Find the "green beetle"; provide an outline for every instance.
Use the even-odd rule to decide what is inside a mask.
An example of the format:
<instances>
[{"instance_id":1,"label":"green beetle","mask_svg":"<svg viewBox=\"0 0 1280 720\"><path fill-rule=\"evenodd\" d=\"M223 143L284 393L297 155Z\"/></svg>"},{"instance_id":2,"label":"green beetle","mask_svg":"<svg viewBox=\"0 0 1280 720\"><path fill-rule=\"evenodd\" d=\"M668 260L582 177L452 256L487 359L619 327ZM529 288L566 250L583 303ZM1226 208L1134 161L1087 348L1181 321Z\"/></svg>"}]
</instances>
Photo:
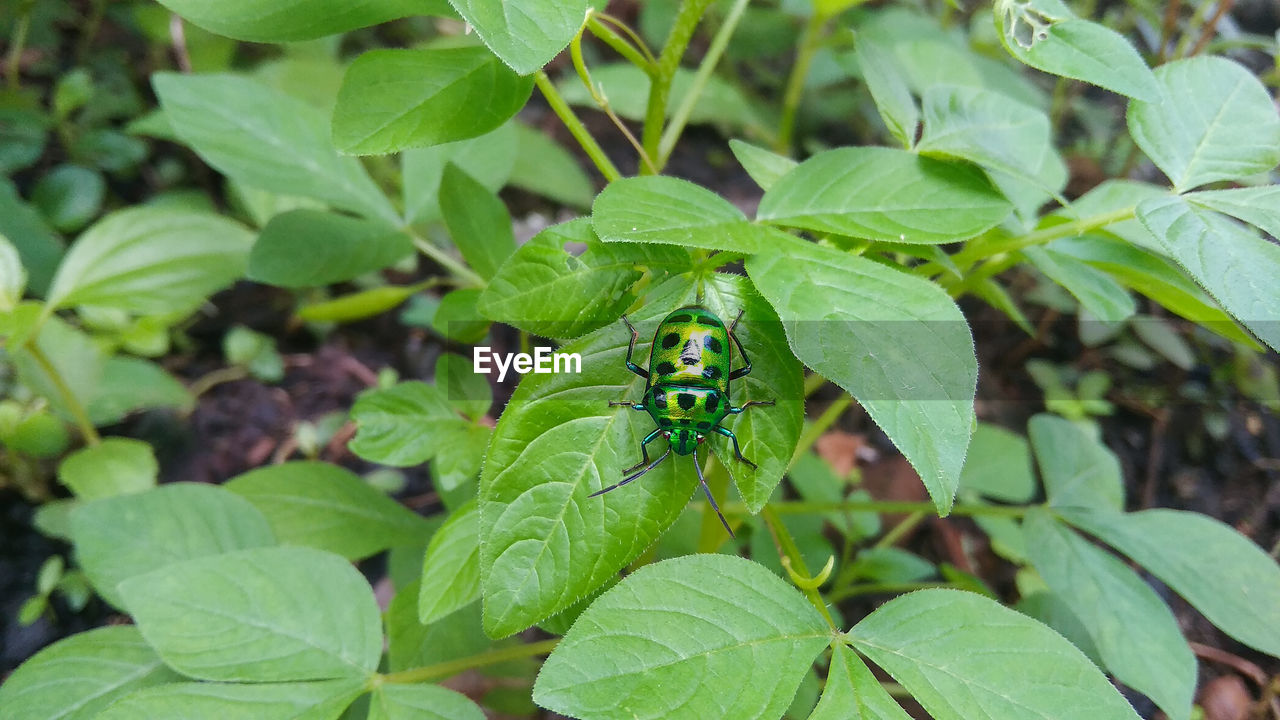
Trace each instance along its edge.
<instances>
[{"instance_id":1,"label":"green beetle","mask_svg":"<svg viewBox=\"0 0 1280 720\"><path fill-rule=\"evenodd\" d=\"M734 332L742 311L727 329L719 317L704 307L693 305L679 308L664 318L656 331L651 347L648 371L640 367L631 360L639 334L626 317L621 318L631 332L626 361L627 368L647 381L642 401L636 402L609 402L610 406L626 406L649 414L658 427L641 442L642 461L622 472L626 476L619 482L590 495L595 497L634 481L661 463L673 450L679 455L693 455L695 468L706 496L729 534L733 533L705 482L697 457L697 448L709 433L719 433L732 441L736 457L754 469L756 465L742 455L738 440L732 431L719 425L725 417L741 413L754 405L774 406L774 400L748 402L740 407L733 407L730 398L730 382L751 373L751 362ZM661 435L669 440L669 447L661 457L650 463L646 446ZM732 370L730 341L736 345L744 363L743 367Z\"/></svg>"}]
</instances>

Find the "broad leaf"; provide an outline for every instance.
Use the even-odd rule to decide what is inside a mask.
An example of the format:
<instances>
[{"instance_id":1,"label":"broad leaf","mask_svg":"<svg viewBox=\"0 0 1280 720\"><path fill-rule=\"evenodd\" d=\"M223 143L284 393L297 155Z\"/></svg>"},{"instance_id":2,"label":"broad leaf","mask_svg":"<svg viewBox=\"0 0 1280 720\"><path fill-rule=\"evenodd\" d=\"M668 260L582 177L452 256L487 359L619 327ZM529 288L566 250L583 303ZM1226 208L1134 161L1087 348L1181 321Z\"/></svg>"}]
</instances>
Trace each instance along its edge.
<instances>
[{"instance_id":1,"label":"broad leaf","mask_svg":"<svg viewBox=\"0 0 1280 720\"><path fill-rule=\"evenodd\" d=\"M1026 438L995 425L980 422L974 431L960 479L960 489L975 491L985 496L1012 503L1026 503L1032 499L1036 491L1036 481L1032 473L1030 449Z\"/></svg>"},{"instance_id":2,"label":"broad leaf","mask_svg":"<svg viewBox=\"0 0 1280 720\"><path fill-rule=\"evenodd\" d=\"M383 684L371 694L369 720L483 720L487 716L477 705L464 695L438 685L422 684Z\"/></svg>"},{"instance_id":3,"label":"broad leaf","mask_svg":"<svg viewBox=\"0 0 1280 720\"><path fill-rule=\"evenodd\" d=\"M1138 720L1135 712L1095 666L1077 648L1045 626L978 594L952 590L924 590L892 599L848 631L848 642L899 681L935 720L971 720L976 717L997 720L1025 720L1032 717L1060 720Z\"/></svg>"},{"instance_id":4,"label":"broad leaf","mask_svg":"<svg viewBox=\"0 0 1280 720\"><path fill-rule=\"evenodd\" d=\"M413 147L424 147L476 137L498 128L518 112L528 99L533 88L533 77L519 77L483 47L449 47L422 49L382 49L365 52L347 70L333 116L333 143L344 152L363 154L390 153Z\"/></svg>"},{"instance_id":5,"label":"broad leaf","mask_svg":"<svg viewBox=\"0 0 1280 720\"><path fill-rule=\"evenodd\" d=\"M385 615L386 632L388 640L387 660L391 671L403 670L453 660L478 654L490 648L494 642L483 632L481 625L481 606L477 601L439 622L424 626L418 619L419 584L415 581L401 588L392 600ZM414 572L421 570L420 564Z\"/></svg>"},{"instance_id":6,"label":"broad leaf","mask_svg":"<svg viewBox=\"0 0 1280 720\"><path fill-rule=\"evenodd\" d=\"M505 205L495 194L454 164L448 163L443 172L439 195L439 203L443 218L456 245L471 268L486 279L492 278L502 264L515 250L515 240L510 216Z\"/></svg>"},{"instance_id":7,"label":"broad leaf","mask_svg":"<svg viewBox=\"0 0 1280 720\"><path fill-rule=\"evenodd\" d=\"M328 463L300 461L263 467L241 475L226 483L225 487L250 501L264 516L281 543L314 547L336 553L353 560L364 558L393 546L423 542L431 529L425 520L376 489L348 470Z\"/></svg>"},{"instance_id":8,"label":"broad leaf","mask_svg":"<svg viewBox=\"0 0 1280 720\"><path fill-rule=\"evenodd\" d=\"M778 719L788 706L802 677L833 633L800 593L759 564L737 557L704 554L687 556L643 567L597 599L581 616L544 664L533 689L536 703L553 711L577 717L635 719L673 716ZM731 682L710 680L732 678Z\"/></svg>"},{"instance_id":9,"label":"broad leaf","mask_svg":"<svg viewBox=\"0 0 1280 720\"><path fill-rule=\"evenodd\" d=\"M193 558L274 544L275 540L265 519L251 504L234 494L215 486L173 482L138 494L116 496L84 504L71 511L71 527L78 561L99 594L115 607L125 607L116 586L124 580Z\"/></svg>"},{"instance_id":10,"label":"broad leaf","mask_svg":"<svg viewBox=\"0 0 1280 720\"><path fill-rule=\"evenodd\" d=\"M799 164L791 159L737 139L730 139L729 146L739 163L762 189L767 191L779 179Z\"/></svg>"},{"instance_id":11,"label":"broad leaf","mask_svg":"<svg viewBox=\"0 0 1280 720\"><path fill-rule=\"evenodd\" d=\"M421 4L412 0L353 0L335 8L326 0L294 0L290 2L264 3L259 0L220 0L216 4L197 0L163 0L163 5L192 23L219 35L252 42L284 42L315 39L381 23L422 12Z\"/></svg>"},{"instance_id":12,"label":"broad leaf","mask_svg":"<svg viewBox=\"0 0 1280 720\"><path fill-rule=\"evenodd\" d=\"M352 678L309 682L257 683L244 684L176 682L134 693L115 703L94 720L136 720L140 718L180 718L184 720L223 720L240 717L256 720L335 720L364 689L362 679Z\"/></svg>"},{"instance_id":13,"label":"broad leaf","mask_svg":"<svg viewBox=\"0 0 1280 720\"><path fill-rule=\"evenodd\" d=\"M1057 508L1088 507L1122 509L1124 501L1123 479L1117 458L1100 440L1090 437L1080 427L1068 420L1054 415L1042 414L1032 417L1028 424L1029 437L1034 449L1050 505Z\"/></svg>"},{"instance_id":14,"label":"broad leaf","mask_svg":"<svg viewBox=\"0 0 1280 720\"><path fill-rule=\"evenodd\" d=\"M348 562L336 555L309 548L278 547L251 549L185 561L123 582L119 588L143 635L170 667L196 679L221 681L278 682L366 676L375 670L383 647L379 611L368 581Z\"/></svg>"},{"instance_id":15,"label":"broad leaf","mask_svg":"<svg viewBox=\"0 0 1280 720\"><path fill-rule=\"evenodd\" d=\"M248 277L253 280L282 287L297 288L316 287L344 281L384 268L413 253L413 245L408 236L380 222L369 221L317 210L299 209L275 215L262 230L249 256Z\"/></svg>"},{"instance_id":16,"label":"broad leaf","mask_svg":"<svg viewBox=\"0 0 1280 720\"><path fill-rule=\"evenodd\" d=\"M434 377L436 386L444 395L447 402L457 411L474 420L482 419L488 412L493 402L493 393L488 376L475 372L473 359L469 359L457 354L445 352L440 354L436 361Z\"/></svg>"},{"instance_id":17,"label":"broad leaf","mask_svg":"<svg viewBox=\"0 0 1280 720\"><path fill-rule=\"evenodd\" d=\"M192 407L195 399L180 381L157 364L140 358L124 355L116 355L107 358L103 364L101 379L96 391L89 400L87 409L91 422L100 426L113 424L120 421L130 412L153 408L167 408L184 409Z\"/></svg>"},{"instance_id":18,"label":"broad leaf","mask_svg":"<svg viewBox=\"0 0 1280 720\"><path fill-rule=\"evenodd\" d=\"M889 694L858 655L841 642L834 647L831 664L823 694L808 720L909 720L909 716Z\"/></svg>"},{"instance_id":19,"label":"broad leaf","mask_svg":"<svg viewBox=\"0 0 1280 720\"><path fill-rule=\"evenodd\" d=\"M450 0L453 7L474 30L488 48L518 74L527 75L539 70L565 48L583 23L588 5L587 0L533 0L522 3L517 9L502 0Z\"/></svg>"},{"instance_id":20,"label":"broad leaf","mask_svg":"<svg viewBox=\"0 0 1280 720\"><path fill-rule=\"evenodd\" d=\"M936 244L967 239L992 227L1007 217L1013 208L977 168L966 164L945 162L887 148L862 147L831 150L814 155L779 180L765 194L757 214L760 220L817 231L891 242Z\"/></svg>"},{"instance_id":21,"label":"broad leaf","mask_svg":"<svg viewBox=\"0 0 1280 720\"><path fill-rule=\"evenodd\" d=\"M666 176L643 176L614 181L597 196L592 209L592 225L597 235L606 242L629 242L660 243L746 253L759 252L776 246L781 232L749 222L742 212L716 193L684 180Z\"/></svg>"},{"instance_id":22,"label":"broad leaf","mask_svg":"<svg viewBox=\"0 0 1280 720\"><path fill-rule=\"evenodd\" d=\"M44 221L37 211L22 200L14 183L6 177L0 177L0 234L13 244L27 273L31 292L43 297L64 251L64 242Z\"/></svg>"},{"instance_id":23,"label":"broad leaf","mask_svg":"<svg viewBox=\"0 0 1280 720\"><path fill-rule=\"evenodd\" d=\"M424 286L420 284L408 286L380 286L338 297L331 300L304 305L298 308L297 315L300 319L311 322L325 322L340 323L351 322L379 315L395 308L422 290Z\"/></svg>"},{"instance_id":24,"label":"broad leaf","mask_svg":"<svg viewBox=\"0 0 1280 720\"><path fill-rule=\"evenodd\" d=\"M1135 101L1130 104L1127 116L1130 133L1137 144L1168 177L1177 191L1185 191L1210 182L1235 179L1270 170L1280 161L1280 119L1270 94L1252 72L1238 64L1220 57L1205 56L1172 61L1161 66L1155 71L1160 93L1148 102Z\"/></svg>"},{"instance_id":25,"label":"broad leaf","mask_svg":"<svg viewBox=\"0 0 1280 720\"><path fill-rule=\"evenodd\" d=\"M1193 203L1229 215L1249 224L1256 226L1272 237L1280 238L1280 186L1273 185L1264 186L1202 191L1187 194L1183 197Z\"/></svg>"},{"instance_id":26,"label":"broad leaf","mask_svg":"<svg viewBox=\"0 0 1280 720\"><path fill-rule=\"evenodd\" d=\"M1082 307L1097 319L1107 322L1123 322L1136 312L1136 303L1125 289L1107 274L1075 258L1044 247L1028 247L1022 251L1035 267L1052 280L1065 288L1080 301Z\"/></svg>"},{"instance_id":27,"label":"broad leaf","mask_svg":"<svg viewBox=\"0 0 1280 720\"><path fill-rule=\"evenodd\" d=\"M1066 600L1083 622L1106 667L1122 682L1147 695L1174 720L1189 720L1196 679L1196 662L1172 613L1156 593L1135 573L1116 557L1092 545L1044 511L1035 511L1024 520L1028 551L1033 565L1054 593Z\"/></svg>"},{"instance_id":28,"label":"broad leaf","mask_svg":"<svg viewBox=\"0 0 1280 720\"><path fill-rule=\"evenodd\" d=\"M1069 512L1065 515L1069 521L1113 546L1169 585L1222 630L1243 643L1270 655L1280 657L1280 567L1266 552L1231 527L1203 514L1171 510L1159 509L1123 514L1091 510Z\"/></svg>"},{"instance_id":29,"label":"broad leaf","mask_svg":"<svg viewBox=\"0 0 1280 720\"><path fill-rule=\"evenodd\" d=\"M486 631L495 636L507 636L566 608L610 578L651 544L684 510L697 481L689 459L673 455L637 481L596 498L587 496L621 479L621 470L638 461L640 440L656 428L647 414L606 405L610 401L637 400L646 382L624 368L629 334L621 324L599 330L559 349L582 355L582 374L535 374L524 377L499 421L484 466L480 487L481 559ZM802 419L800 366L781 343L775 318L765 304L750 299L743 279L713 274L706 284L705 305L724 319L746 310L737 332L754 365L754 373L733 385L735 403L774 397L779 405L752 409L724 424L738 435L744 454L761 466L754 472L724 452L727 443L712 445L717 455L731 470L745 499L755 508L766 500L794 451ZM647 304L631 318L645 337L667 313L696 299L697 290L687 277L665 282L650 293ZM647 343L637 342L637 362L644 365ZM665 451L660 438L651 445L652 460Z\"/></svg>"},{"instance_id":30,"label":"broad leaf","mask_svg":"<svg viewBox=\"0 0 1280 720\"><path fill-rule=\"evenodd\" d=\"M91 720L99 716L99 712L121 696L142 688L176 681L181 677L167 668L134 627L112 626L92 630L68 637L42 650L27 660L9 676L0 688L0 704L9 720Z\"/></svg>"},{"instance_id":31,"label":"broad leaf","mask_svg":"<svg viewBox=\"0 0 1280 720\"><path fill-rule=\"evenodd\" d=\"M468 503L451 514L449 518L432 537L425 556L418 602L418 617L421 624L430 624L479 599L480 595L479 546L479 512L476 503Z\"/></svg>"},{"instance_id":32,"label":"broad leaf","mask_svg":"<svg viewBox=\"0 0 1280 720\"><path fill-rule=\"evenodd\" d=\"M595 194L593 182L584 170L576 157L545 133L520 123L512 123L516 144L514 163L511 168L510 181L512 185L578 209L589 209Z\"/></svg>"},{"instance_id":33,"label":"broad leaf","mask_svg":"<svg viewBox=\"0 0 1280 720\"><path fill-rule=\"evenodd\" d=\"M82 234L62 261L49 289L48 303L55 307L90 305L110 307L142 314L157 314L191 309L214 292L231 284L244 273L253 238L241 225L215 215L187 211L140 207L119 211L104 218Z\"/></svg>"},{"instance_id":34,"label":"broad leaf","mask_svg":"<svg viewBox=\"0 0 1280 720\"><path fill-rule=\"evenodd\" d=\"M860 35L856 43L856 58L863 79L887 128L907 149L915 144L917 129L920 119L920 113L891 50L879 44L866 35Z\"/></svg>"},{"instance_id":35,"label":"broad leaf","mask_svg":"<svg viewBox=\"0 0 1280 720\"><path fill-rule=\"evenodd\" d=\"M747 260L747 269L756 286L780 314L792 349L802 362L850 392L916 468L940 513L946 514L952 505L974 420L973 398L976 390L977 363L968 325L953 301L935 285L864 258L795 240L783 252L758 255Z\"/></svg>"},{"instance_id":36,"label":"broad leaf","mask_svg":"<svg viewBox=\"0 0 1280 720\"><path fill-rule=\"evenodd\" d=\"M580 218L545 230L520 247L489 282L478 302L478 308L484 316L541 336L555 338L574 338L616 321L637 299L631 288L649 271L684 270L690 266L689 254L682 249L648 244L604 244L597 239L587 218ZM586 245L586 251L576 256L569 251L577 244Z\"/></svg>"},{"instance_id":37,"label":"broad leaf","mask_svg":"<svg viewBox=\"0 0 1280 720\"><path fill-rule=\"evenodd\" d=\"M1003 43L1011 55L1026 64L1049 73L1085 81L1130 97L1145 100L1158 95L1158 88L1150 70L1134 48L1122 35L1102 25L1077 17L1059 0L1032 0L1028 2L1001 0L995 4L995 18Z\"/></svg>"},{"instance_id":38,"label":"broad leaf","mask_svg":"<svg viewBox=\"0 0 1280 720\"><path fill-rule=\"evenodd\" d=\"M1259 237L1255 233L1227 217L1189 202L1182 196L1145 201L1138 207L1138 217L1165 247L1167 253L1172 257L1233 316L1272 348L1280 348L1280 285L1274 281L1280 274L1280 246Z\"/></svg>"},{"instance_id":39,"label":"broad leaf","mask_svg":"<svg viewBox=\"0 0 1280 720\"><path fill-rule=\"evenodd\" d=\"M245 78L229 75L185 75L157 73L152 82L164 110L181 140L192 147L206 162L234 180L272 192L316 198L336 207L394 224L398 222L397 214L379 187L372 180L356 158L340 156L329 138L328 120L321 111L304 102Z\"/></svg>"},{"instance_id":40,"label":"broad leaf","mask_svg":"<svg viewBox=\"0 0 1280 720\"><path fill-rule=\"evenodd\" d=\"M144 441L113 437L104 439L100 444L83 448L64 459L58 469L59 480L70 489L80 500L91 500L139 492L155 487L158 474L158 465L151 446Z\"/></svg>"},{"instance_id":41,"label":"broad leaf","mask_svg":"<svg viewBox=\"0 0 1280 720\"><path fill-rule=\"evenodd\" d=\"M1035 182L1039 170L1052 149L1049 118L1043 111L1021 103L998 92L970 87L939 85L927 89L922 99L923 111L923 131L916 150L923 154L963 159Z\"/></svg>"},{"instance_id":42,"label":"broad leaf","mask_svg":"<svg viewBox=\"0 0 1280 720\"><path fill-rule=\"evenodd\" d=\"M357 435L348 443L352 452L367 460L384 464L405 467L421 464L436 454L444 427L464 422L443 398L438 388L418 381L407 381L386 389L373 389L361 394L352 407L351 416L357 427Z\"/></svg>"},{"instance_id":43,"label":"broad leaf","mask_svg":"<svg viewBox=\"0 0 1280 720\"><path fill-rule=\"evenodd\" d=\"M20 256L16 248L4 235L0 233L0 312L10 313L21 301L26 288L27 272L23 267Z\"/></svg>"},{"instance_id":44,"label":"broad leaf","mask_svg":"<svg viewBox=\"0 0 1280 720\"><path fill-rule=\"evenodd\" d=\"M489 190L495 192L503 187L514 172L518 148L516 123L508 123L480 137L424 148L409 149L401 154L402 191L405 221L412 224L423 223L439 218L438 196L445 165L452 163Z\"/></svg>"}]
</instances>

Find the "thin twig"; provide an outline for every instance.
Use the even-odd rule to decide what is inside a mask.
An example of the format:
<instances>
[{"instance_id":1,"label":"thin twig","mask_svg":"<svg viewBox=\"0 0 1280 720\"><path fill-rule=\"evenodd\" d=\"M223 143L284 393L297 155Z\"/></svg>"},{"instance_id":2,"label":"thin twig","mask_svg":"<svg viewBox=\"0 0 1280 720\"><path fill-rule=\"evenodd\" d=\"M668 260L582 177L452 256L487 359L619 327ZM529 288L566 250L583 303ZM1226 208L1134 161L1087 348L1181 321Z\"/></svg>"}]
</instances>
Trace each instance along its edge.
<instances>
[{"instance_id":1,"label":"thin twig","mask_svg":"<svg viewBox=\"0 0 1280 720\"><path fill-rule=\"evenodd\" d=\"M1190 51L1188 57L1194 56L1201 52L1213 37L1216 33L1216 26L1225 13L1233 7L1235 0L1219 0L1214 13L1202 27L1200 37Z\"/></svg>"}]
</instances>

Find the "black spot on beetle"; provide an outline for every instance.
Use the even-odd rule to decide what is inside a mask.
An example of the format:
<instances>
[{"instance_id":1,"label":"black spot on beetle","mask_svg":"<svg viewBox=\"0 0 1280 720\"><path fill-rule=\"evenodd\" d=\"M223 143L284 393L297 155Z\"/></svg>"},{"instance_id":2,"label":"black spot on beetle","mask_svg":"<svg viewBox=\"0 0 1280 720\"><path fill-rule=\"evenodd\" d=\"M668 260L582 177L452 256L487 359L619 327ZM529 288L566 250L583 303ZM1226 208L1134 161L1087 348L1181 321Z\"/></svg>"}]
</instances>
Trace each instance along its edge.
<instances>
[{"instance_id":1,"label":"black spot on beetle","mask_svg":"<svg viewBox=\"0 0 1280 720\"><path fill-rule=\"evenodd\" d=\"M684 426L688 426L691 424L691 420L686 418L687 419L682 419L679 421L680 425Z\"/></svg>"},{"instance_id":2,"label":"black spot on beetle","mask_svg":"<svg viewBox=\"0 0 1280 720\"><path fill-rule=\"evenodd\" d=\"M696 396L690 393L679 393L677 397L677 402L680 408L687 410L693 409L696 404Z\"/></svg>"},{"instance_id":3,"label":"black spot on beetle","mask_svg":"<svg viewBox=\"0 0 1280 720\"><path fill-rule=\"evenodd\" d=\"M679 336L675 333L668 333L663 339L661 344L664 349L670 349L679 343Z\"/></svg>"},{"instance_id":4,"label":"black spot on beetle","mask_svg":"<svg viewBox=\"0 0 1280 720\"><path fill-rule=\"evenodd\" d=\"M700 430L707 431L712 427L710 422L703 421L697 423L696 427Z\"/></svg>"},{"instance_id":5,"label":"black spot on beetle","mask_svg":"<svg viewBox=\"0 0 1280 720\"><path fill-rule=\"evenodd\" d=\"M704 339L703 346L708 350L719 355L723 350L723 345L714 337L709 336Z\"/></svg>"},{"instance_id":6,"label":"black spot on beetle","mask_svg":"<svg viewBox=\"0 0 1280 720\"><path fill-rule=\"evenodd\" d=\"M683 323L692 322L693 318L688 314L680 314L678 315L674 315L668 318L668 322L677 323Z\"/></svg>"},{"instance_id":7,"label":"black spot on beetle","mask_svg":"<svg viewBox=\"0 0 1280 720\"><path fill-rule=\"evenodd\" d=\"M659 375L669 375L675 373L676 369L672 363L668 361L660 362L655 369Z\"/></svg>"},{"instance_id":8,"label":"black spot on beetle","mask_svg":"<svg viewBox=\"0 0 1280 720\"><path fill-rule=\"evenodd\" d=\"M717 327L721 325L720 321L713 316L705 315L697 317L697 323L703 325Z\"/></svg>"},{"instance_id":9,"label":"black spot on beetle","mask_svg":"<svg viewBox=\"0 0 1280 720\"><path fill-rule=\"evenodd\" d=\"M668 405L666 394L657 388L654 388L652 395L655 406L660 409L666 409Z\"/></svg>"},{"instance_id":10,"label":"black spot on beetle","mask_svg":"<svg viewBox=\"0 0 1280 720\"><path fill-rule=\"evenodd\" d=\"M658 422L661 427L667 428L672 427L673 423L671 419L667 418L659 418Z\"/></svg>"},{"instance_id":11,"label":"black spot on beetle","mask_svg":"<svg viewBox=\"0 0 1280 720\"><path fill-rule=\"evenodd\" d=\"M719 403L718 395L714 393L710 393L706 396L705 403L705 407L708 412L715 412Z\"/></svg>"},{"instance_id":12,"label":"black spot on beetle","mask_svg":"<svg viewBox=\"0 0 1280 720\"><path fill-rule=\"evenodd\" d=\"M711 366L704 369L703 374L704 377L711 380L715 380L722 376L721 368L715 366Z\"/></svg>"}]
</instances>

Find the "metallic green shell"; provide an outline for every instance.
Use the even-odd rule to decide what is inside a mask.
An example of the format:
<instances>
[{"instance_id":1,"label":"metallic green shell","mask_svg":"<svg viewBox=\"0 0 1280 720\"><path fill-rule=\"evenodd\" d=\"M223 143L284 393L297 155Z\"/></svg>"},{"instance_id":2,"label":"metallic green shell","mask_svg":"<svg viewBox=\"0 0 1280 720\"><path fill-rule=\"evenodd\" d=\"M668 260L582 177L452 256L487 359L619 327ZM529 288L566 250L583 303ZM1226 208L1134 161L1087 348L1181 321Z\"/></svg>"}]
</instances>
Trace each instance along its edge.
<instances>
[{"instance_id":1,"label":"metallic green shell","mask_svg":"<svg viewBox=\"0 0 1280 720\"><path fill-rule=\"evenodd\" d=\"M700 306L686 306L673 311L660 324L655 334L650 354L649 369L651 385L677 385L714 388L727 400L729 396L729 380L731 355L729 334L723 322L714 314Z\"/></svg>"}]
</instances>

